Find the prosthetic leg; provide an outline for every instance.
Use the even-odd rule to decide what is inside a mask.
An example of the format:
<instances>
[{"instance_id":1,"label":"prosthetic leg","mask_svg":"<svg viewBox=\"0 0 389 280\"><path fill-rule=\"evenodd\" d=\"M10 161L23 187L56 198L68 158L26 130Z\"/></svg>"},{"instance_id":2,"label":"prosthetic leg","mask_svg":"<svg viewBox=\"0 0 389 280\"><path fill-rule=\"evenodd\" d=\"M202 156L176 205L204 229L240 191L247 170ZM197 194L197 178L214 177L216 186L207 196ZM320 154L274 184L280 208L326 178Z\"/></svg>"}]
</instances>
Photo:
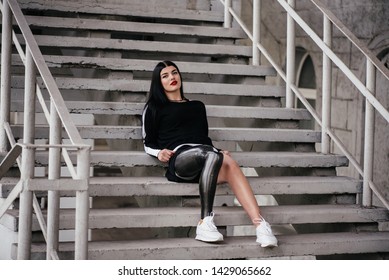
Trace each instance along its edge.
<instances>
[{"instance_id":1,"label":"prosthetic leg","mask_svg":"<svg viewBox=\"0 0 389 280\"><path fill-rule=\"evenodd\" d=\"M183 179L191 180L200 174L199 184L199 188L201 203L201 218L208 216L212 213L213 206L217 183L217 177L223 161L223 154L214 151L213 147L205 145L200 145L185 151L179 154L176 159L175 164L176 175Z\"/></svg>"},{"instance_id":2,"label":"prosthetic leg","mask_svg":"<svg viewBox=\"0 0 389 280\"><path fill-rule=\"evenodd\" d=\"M196 230L196 239L201 241L212 242L223 241L223 235L219 233L213 221L213 206L217 183L218 174L223 161L223 154L214 151L213 147L205 145L201 145L182 152L176 157L175 165L176 175L182 179L191 180L200 175L199 182L199 188L201 203L201 219Z\"/></svg>"}]
</instances>

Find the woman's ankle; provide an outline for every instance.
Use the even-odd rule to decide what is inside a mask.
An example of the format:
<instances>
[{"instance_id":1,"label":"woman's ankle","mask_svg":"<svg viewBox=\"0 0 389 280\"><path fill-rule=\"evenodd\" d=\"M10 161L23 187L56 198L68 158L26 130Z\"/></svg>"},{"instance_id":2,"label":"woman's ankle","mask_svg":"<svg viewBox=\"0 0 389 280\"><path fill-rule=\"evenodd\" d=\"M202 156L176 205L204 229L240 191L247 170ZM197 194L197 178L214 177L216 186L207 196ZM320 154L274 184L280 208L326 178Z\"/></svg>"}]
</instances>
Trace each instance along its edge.
<instances>
[{"instance_id":1,"label":"woman's ankle","mask_svg":"<svg viewBox=\"0 0 389 280\"><path fill-rule=\"evenodd\" d=\"M266 220L260 215L259 216L259 217L252 219L252 222L255 227L257 227L264 221Z\"/></svg>"}]
</instances>

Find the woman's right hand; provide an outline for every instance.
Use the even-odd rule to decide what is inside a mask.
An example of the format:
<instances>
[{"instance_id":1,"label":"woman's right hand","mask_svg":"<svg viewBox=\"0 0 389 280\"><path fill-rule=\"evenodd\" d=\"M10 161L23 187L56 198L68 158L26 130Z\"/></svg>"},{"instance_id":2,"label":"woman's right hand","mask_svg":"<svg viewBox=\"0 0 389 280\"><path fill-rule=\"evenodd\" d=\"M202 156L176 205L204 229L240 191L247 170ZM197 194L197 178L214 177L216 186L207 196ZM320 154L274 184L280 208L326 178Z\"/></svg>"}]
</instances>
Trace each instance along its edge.
<instances>
[{"instance_id":1,"label":"woman's right hand","mask_svg":"<svg viewBox=\"0 0 389 280\"><path fill-rule=\"evenodd\" d=\"M167 149L165 149L161 150L158 154L158 159L162 162L168 162L172 156L173 156L175 152L171 150Z\"/></svg>"}]
</instances>

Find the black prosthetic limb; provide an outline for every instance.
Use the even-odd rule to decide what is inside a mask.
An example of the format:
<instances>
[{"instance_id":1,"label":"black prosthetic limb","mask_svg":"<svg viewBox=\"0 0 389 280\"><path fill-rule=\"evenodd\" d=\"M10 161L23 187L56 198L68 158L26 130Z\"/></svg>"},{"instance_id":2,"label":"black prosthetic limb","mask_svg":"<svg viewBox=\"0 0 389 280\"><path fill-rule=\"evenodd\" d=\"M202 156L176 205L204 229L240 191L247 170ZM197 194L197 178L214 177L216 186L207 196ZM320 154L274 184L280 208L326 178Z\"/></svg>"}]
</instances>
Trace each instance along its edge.
<instances>
[{"instance_id":1,"label":"black prosthetic limb","mask_svg":"<svg viewBox=\"0 0 389 280\"><path fill-rule=\"evenodd\" d=\"M176 175L183 179L190 180L200 175L199 182L199 188L201 203L201 217L202 219L212 213L214 199L216 191L218 175L223 161L223 154L214 151L212 147L204 145L194 147L179 154L176 159L175 164Z\"/></svg>"},{"instance_id":2,"label":"black prosthetic limb","mask_svg":"<svg viewBox=\"0 0 389 280\"><path fill-rule=\"evenodd\" d=\"M213 210L213 205L216 191L218 175L223 161L223 154L221 153L210 152L206 154L206 159L204 167L200 177L199 186L200 196L202 208L201 206L201 216L202 220L205 216L210 216Z\"/></svg>"}]
</instances>

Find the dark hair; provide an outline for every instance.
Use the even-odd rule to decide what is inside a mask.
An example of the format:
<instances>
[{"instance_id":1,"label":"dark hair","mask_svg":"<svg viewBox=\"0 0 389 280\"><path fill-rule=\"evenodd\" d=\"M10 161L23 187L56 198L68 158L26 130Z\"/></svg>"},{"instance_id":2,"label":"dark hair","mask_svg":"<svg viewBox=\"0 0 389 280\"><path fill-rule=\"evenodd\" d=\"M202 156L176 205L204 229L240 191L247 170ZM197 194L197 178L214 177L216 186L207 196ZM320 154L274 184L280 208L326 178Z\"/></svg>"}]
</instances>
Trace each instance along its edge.
<instances>
[{"instance_id":1,"label":"dark hair","mask_svg":"<svg viewBox=\"0 0 389 280\"><path fill-rule=\"evenodd\" d=\"M174 66L177 70L181 79L181 86L180 91L182 99L186 99L184 96L181 72L180 71L176 64L171 61L162 61L157 64L154 69L152 75L151 84L146 103L145 108L148 107L151 111L153 118L156 118L157 109L167 104L169 101L165 93L161 80L160 74L163 69L170 66Z\"/></svg>"}]
</instances>

